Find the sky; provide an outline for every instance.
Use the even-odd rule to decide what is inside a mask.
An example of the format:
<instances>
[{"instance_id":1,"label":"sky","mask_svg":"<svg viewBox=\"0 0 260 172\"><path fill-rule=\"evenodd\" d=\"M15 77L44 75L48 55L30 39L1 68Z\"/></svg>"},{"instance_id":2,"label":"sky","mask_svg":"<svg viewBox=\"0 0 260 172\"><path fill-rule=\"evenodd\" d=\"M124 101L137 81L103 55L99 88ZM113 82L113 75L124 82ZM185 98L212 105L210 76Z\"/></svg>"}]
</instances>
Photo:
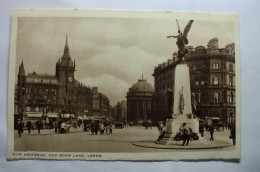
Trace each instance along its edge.
<instances>
[{"instance_id":1,"label":"sky","mask_svg":"<svg viewBox=\"0 0 260 172\"><path fill-rule=\"evenodd\" d=\"M100 92L101 92L109 97L111 105L115 105L119 101L125 100L128 89L143 76L150 84L154 85L154 79L152 75L154 67L172 57L172 53L177 50L176 42L175 38L167 39L166 36L173 35L177 35L177 27L175 19L171 19L115 18L109 18L69 17L19 17L18 21L16 53L16 76L21 62L23 59L26 74L34 72L40 73L55 74L55 65L58 60L63 54L66 37L68 33L68 42L72 59L76 61L76 67L75 78L87 86L97 86ZM195 47L201 45L206 47L209 40L215 37L219 38L219 47L224 48L226 44L234 42L234 26L232 22L199 21L195 20L188 35L189 45ZM190 21L186 20L178 20L182 31L186 25Z\"/></svg>"}]
</instances>

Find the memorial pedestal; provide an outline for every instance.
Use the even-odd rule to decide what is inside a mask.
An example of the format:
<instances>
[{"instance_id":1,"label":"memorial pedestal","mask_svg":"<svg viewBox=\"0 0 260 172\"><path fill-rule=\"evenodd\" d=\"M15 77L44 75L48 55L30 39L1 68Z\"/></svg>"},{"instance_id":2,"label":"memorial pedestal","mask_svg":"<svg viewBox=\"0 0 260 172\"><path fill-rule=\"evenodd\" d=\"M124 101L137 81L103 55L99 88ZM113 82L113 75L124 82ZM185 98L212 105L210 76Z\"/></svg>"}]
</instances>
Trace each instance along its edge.
<instances>
[{"instance_id":1,"label":"memorial pedestal","mask_svg":"<svg viewBox=\"0 0 260 172\"><path fill-rule=\"evenodd\" d=\"M163 144L171 144L171 142L176 142L173 139L179 131L180 126L182 126L185 122L186 126L191 128L193 132L199 134L199 122L197 118L191 118L193 117L192 112L191 93L190 88L190 80L189 69L187 65L188 64L182 63L176 66L175 70L174 91L174 96L173 115L173 119L167 119L166 122L166 131L163 140L158 143Z\"/></svg>"}]
</instances>

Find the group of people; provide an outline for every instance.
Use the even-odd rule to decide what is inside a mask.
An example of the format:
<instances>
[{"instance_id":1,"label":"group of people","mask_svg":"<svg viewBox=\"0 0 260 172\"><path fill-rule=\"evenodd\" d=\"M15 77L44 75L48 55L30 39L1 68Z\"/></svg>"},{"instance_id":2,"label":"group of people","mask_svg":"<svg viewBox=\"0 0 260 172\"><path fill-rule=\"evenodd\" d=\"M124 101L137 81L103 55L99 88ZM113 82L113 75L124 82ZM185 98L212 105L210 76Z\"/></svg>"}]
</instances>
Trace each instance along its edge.
<instances>
[{"instance_id":1,"label":"group of people","mask_svg":"<svg viewBox=\"0 0 260 172\"><path fill-rule=\"evenodd\" d=\"M113 126L112 123L107 122L93 121L95 120L91 121L91 125L90 126L92 135L97 135L98 133L99 132L102 136L105 132L105 134L111 134L112 136L112 130Z\"/></svg>"},{"instance_id":2,"label":"group of people","mask_svg":"<svg viewBox=\"0 0 260 172\"><path fill-rule=\"evenodd\" d=\"M22 120L18 119L18 126L17 130L18 130L19 137L21 137L22 132L23 134L24 128L24 122ZM43 128L43 124L42 119L41 121L40 119L36 121L35 125L38 131L38 133L39 135L42 128ZM31 132L31 130L35 129L33 128L33 124L32 123L29 119L26 123L27 131L28 129L28 134L32 133Z\"/></svg>"},{"instance_id":3,"label":"group of people","mask_svg":"<svg viewBox=\"0 0 260 172\"><path fill-rule=\"evenodd\" d=\"M182 146L186 145L187 146L189 145L189 141L191 140L195 140L199 139L195 132L193 133L191 128L186 125L186 123L183 123L179 128L179 132L175 135L174 140L178 141L179 140L183 140ZM230 139L232 139L234 146L236 143L236 127L235 122L232 122L229 127L230 131ZM162 140L164 137L166 131L165 130L162 122L161 121L158 125L159 135L157 142ZM214 132L216 128L215 127L213 123L212 123L208 126L208 130L210 134L210 141L214 141ZM199 126L199 130L201 137L204 137L205 126L204 123L200 123Z\"/></svg>"}]
</instances>

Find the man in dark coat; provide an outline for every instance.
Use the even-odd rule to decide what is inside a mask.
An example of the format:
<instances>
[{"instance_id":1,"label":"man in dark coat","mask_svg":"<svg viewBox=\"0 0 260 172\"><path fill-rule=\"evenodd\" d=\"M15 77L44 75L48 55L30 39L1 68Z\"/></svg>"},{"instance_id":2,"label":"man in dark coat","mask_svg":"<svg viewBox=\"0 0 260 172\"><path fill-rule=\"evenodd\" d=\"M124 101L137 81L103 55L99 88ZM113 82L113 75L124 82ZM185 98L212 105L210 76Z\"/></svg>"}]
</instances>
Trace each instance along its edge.
<instances>
[{"instance_id":1,"label":"man in dark coat","mask_svg":"<svg viewBox=\"0 0 260 172\"><path fill-rule=\"evenodd\" d=\"M28 129L28 133L29 135L32 128L32 125L30 120L28 120L26 125Z\"/></svg>"},{"instance_id":2,"label":"man in dark coat","mask_svg":"<svg viewBox=\"0 0 260 172\"><path fill-rule=\"evenodd\" d=\"M211 135L210 140L214 141L213 134L214 136L214 130L215 128L212 122L211 125L209 127L210 137Z\"/></svg>"},{"instance_id":3,"label":"man in dark coat","mask_svg":"<svg viewBox=\"0 0 260 172\"><path fill-rule=\"evenodd\" d=\"M204 122L201 122L199 125L199 131L201 135L201 137L204 137Z\"/></svg>"},{"instance_id":4,"label":"man in dark coat","mask_svg":"<svg viewBox=\"0 0 260 172\"><path fill-rule=\"evenodd\" d=\"M41 120L39 120L36 122L36 126L38 130L38 134L40 134L40 130L41 130L43 124Z\"/></svg>"},{"instance_id":5,"label":"man in dark coat","mask_svg":"<svg viewBox=\"0 0 260 172\"><path fill-rule=\"evenodd\" d=\"M23 126L24 128L23 123L19 118L18 123L18 132L20 138L21 136L22 131L23 133Z\"/></svg>"},{"instance_id":6,"label":"man in dark coat","mask_svg":"<svg viewBox=\"0 0 260 172\"><path fill-rule=\"evenodd\" d=\"M236 143L236 126L234 121L231 125L230 129L231 133L230 134L233 141L233 145L237 144Z\"/></svg>"},{"instance_id":7,"label":"man in dark coat","mask_svg":"<svg viewBox=\"0 0 260 172\"><path fill-rule=\"evenodd\" d=\"M182 146L184 146L186 142L186 146L188 146L190 140L190 136L191 132L190 134L190 128L186 126L186 123L183 123L182 127L181 125L179 129L182 135L181 138L182 136L183 142Z\"/></svg>"}]
</instances>

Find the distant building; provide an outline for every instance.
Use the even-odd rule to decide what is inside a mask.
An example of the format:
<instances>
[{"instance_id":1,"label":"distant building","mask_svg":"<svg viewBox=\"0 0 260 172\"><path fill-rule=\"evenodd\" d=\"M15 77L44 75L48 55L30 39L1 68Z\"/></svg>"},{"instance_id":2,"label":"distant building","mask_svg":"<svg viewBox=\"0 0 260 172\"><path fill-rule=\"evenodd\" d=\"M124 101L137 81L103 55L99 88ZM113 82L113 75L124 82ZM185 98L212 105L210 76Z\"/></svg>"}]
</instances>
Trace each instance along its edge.
<instances>
[{"instance_id":1,"label":"distant building","mask_svg":"<svg viewBox=\"0 0 260 172\"><path fill-rule=\"evenodd\" d=\"M15 88L15 112L17 113L14 118L26 118L35 120L40 118L44 116L50 119L54 120L60 115L68 114L79 115L83 115L88 112L88 113L92 113L92 99L93 93L90 87L85 86L74 78L75 68L76 68L75 59L73 63L70 55L67 36L63 55L56 64L56 74L42 74L34 72L30 73L27 76L25 73L24 63L22 61L19 67L18 78L18 82Z\"/></svg>"},{"instance_id":2,"label":"distant building","mask_svg":"<svg viewBox=\"0 0 260 172\"><path fill-rule=\"evenodd\" d=\"M189 51L185 58L185 62L189 65L190 74L191 92L195 94L197 105L196 115L201 118L204 118L208 116L220 117L222 121L227 122L231 120L235 115L236 111L235 106L236 105L235 98L236 94L235 79L235 47L234 43L228 45L224 48L219 48L217 38L214 38L208 42L208 47L197 46L194 50L192 46L187 47ZM165 119L167 114L167 100L166 93L168 88L174 90L174 72L177 62L177 53L173 53L173 58L159 65L155 68L153 73L154 79L155 92L153 98L153 109L152 118L157 121Z\"/></svg>"},{"instance_id":3,"label":"distant building","mask_svg":"<svg viewBox=\"0 0 260 172\"><path fill-rule=\"evenodd\" d=\"M98 87L94 87L92 88L93 94L93 100L92 104L93 110L93 115L102 116L108 116L109 114L110 105L110 101L109 101L108 97L103 94L99 92L98 91Z\"/></svg>"},{"instance_id":4,"label":"distant building","mask_svg":"<svg viewBox=\"0 0 260 172\"><path fill-rule=\"evenodd\" d=\"M124 100L117 103L117 118L116 116L117 120L123 121L127 119L127 102Z\"/></svg>"},{"instance_id":5,"label":"distant building","mask_svg":"<svg viewBox=\"0 0 260 172\"><path fill-rule=\"evenodd\" d=\"M152 96L154 92L154 89L152 85L145 80L144 79L140 79L131 87L130 87L126 97L127 99L127 120L128 122L133 121L141 121L152 120L151 117Z\"/></svg>"}]
</instances>

